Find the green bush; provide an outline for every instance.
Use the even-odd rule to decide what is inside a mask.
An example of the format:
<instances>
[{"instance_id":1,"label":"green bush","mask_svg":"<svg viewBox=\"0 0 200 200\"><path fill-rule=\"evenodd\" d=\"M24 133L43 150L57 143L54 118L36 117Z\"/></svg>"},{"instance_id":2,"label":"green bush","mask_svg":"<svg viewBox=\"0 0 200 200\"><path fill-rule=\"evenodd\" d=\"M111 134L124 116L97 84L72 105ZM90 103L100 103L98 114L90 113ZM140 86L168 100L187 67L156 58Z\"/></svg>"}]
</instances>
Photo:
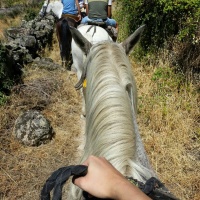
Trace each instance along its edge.
<instances>
[{"instance_id":1,"label":"green bush","mask_svg":"<svg viewBox=\"0 0 200 200\"><path fill-rule=\"evenodd\" d=\"M148 25L142 37L141 44L143 51L147 52L156 50L161 47L163 47L166 41L173 36L177 35L181 41L189 40L194 43L197 42L197 38L196 34L199 26L200 6L200 0L121 0L117 2L118 4L118 8L116 17L120 25L120 30L125 30L126 34L130 34L131 33L142 24Z\"/></svg>"},{"instance_id":2,"label":"green bush","mask_svg":"<svg viewBox=\"0 0 200 200\"><path fill-rule=\"evenodd\" d=\"M37 8L31 7L27 9L26 12L26 13L24 17L25 20L28 21L32 20L38 15L39 11Z\"/></svg>"},{"instance_id":3,"label":"green bush","mask_svg":"<svg viewBox=\"0 0 200 200\"><path fill-rule=\"evenodd\" d=\"M197 82L200 80L200 60L199 56L200 52L200 31L199 27L200 15L200 0L121 0L117 2L117 11L115 11L115 17L119 24L119 41L123 39L132 33L142 24L146 24L146 28L138 45L133 53L136 58L142 60L150 58L158 58L160 50L163 48L169 52L171 65L175 68L177 72L185 74L186 80Z\"/></svg>"}]
</instances>

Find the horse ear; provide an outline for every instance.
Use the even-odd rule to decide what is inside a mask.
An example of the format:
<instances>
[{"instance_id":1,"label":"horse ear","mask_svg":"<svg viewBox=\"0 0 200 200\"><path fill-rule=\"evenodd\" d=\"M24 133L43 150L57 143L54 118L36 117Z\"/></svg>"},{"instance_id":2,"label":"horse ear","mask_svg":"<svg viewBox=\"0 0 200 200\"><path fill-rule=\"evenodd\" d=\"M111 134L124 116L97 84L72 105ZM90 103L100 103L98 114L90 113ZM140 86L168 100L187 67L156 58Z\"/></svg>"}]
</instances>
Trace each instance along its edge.
<instances>
[{"instance_id":1,"label":"horse ear","mask_svg":"<svg viewBox=\"0 0 200 200\"><path fill-rule=\"evenodd\" d=\"M75 42L79 47L85 54L88 54L90 49L92 46L92 45L79 31L75 28L71 26L70 25L70 30L73 38Z\"/></svg>"},{"instance_id":2,"label":"horse ear","mask_svg":"<svg viewBox=\"0 0 200 200\"><path fill-rule=\"evenodd\" d=\"M124 41L121 43L122 47L125 49L125 53L128 54L129 54L133 47L136 45L140 38L142 33L144 30L146 25L143 25L141 26L132 34Z\"/></svg>"}]
</instances>

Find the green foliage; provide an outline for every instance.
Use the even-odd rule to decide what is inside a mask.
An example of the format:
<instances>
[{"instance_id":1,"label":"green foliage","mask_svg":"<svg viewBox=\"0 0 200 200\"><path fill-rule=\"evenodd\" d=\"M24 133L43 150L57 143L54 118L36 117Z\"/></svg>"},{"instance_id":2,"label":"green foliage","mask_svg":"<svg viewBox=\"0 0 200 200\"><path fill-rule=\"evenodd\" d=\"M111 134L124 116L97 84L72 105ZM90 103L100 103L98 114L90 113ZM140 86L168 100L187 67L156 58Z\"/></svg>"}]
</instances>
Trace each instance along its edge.
<instances>
[{"instance_id":1,"label":"green foliage","mask_svg":"<svg viewBox=\"0 0 200 200\"><path fill-rule=\"evenodd\" d=\"M7 97L4 93L0 92L0 106L4 105L8 100L8 95Z\"/></svg>"},{"instance_id":2,"label":"green foliage","mask_svg":"<svg viewBox=\"0 0 200 200\"><path fill-rule=\"evenodd\" d=\"M158 69L157 67L152 77L152 81L155 82L156 86L156 90L155 93L160 96L161 95L163 99L164 98L172 91L179 89L180 85L182 85L185 81L183 76L179 74L175 74L172 68L168 67L159 67Z\"/></svg>"},{"instance_id":3,"label":"green foliage","mask_svg":"<svg viewBox=\"0 0 200 200\"><path fill-rule=\"evenodd\" d=\"M0 104L1 106L3 102L4 103L7 99L6 95L4 94L9 93L9 92L14 83L13 79L9 77L8 73L8 69L6 67L6 51L3 45L0 42Z\"/></svg>"},{"instance_id":4,"label":"green foliage","mask_svg":"<svg viewBox=\"0 0 200 200\"><path fill-rule=\"evenodd\" d=\"M146 24L147 26L142 38L141 43L144 52L154 51L153 52L159 48L164 46L165 42L171 37L178 35L180 40L190 40L191 42L195 42L197 38L196 33L199 25L200 7L200 0L121 0L118 3L118 9L116 17L120 25L120 30L125 30L129 35L137 28L142 24Z\"/></svg>"},{"instance_id":5,"label":"green foliage","mask_svg":"<svg viewBox=\"0 0 200 200\"><path fill-rule=\"evenodd\" d=\"M24 18L27 22L28 21L32 20L37 16L39 12L38 9L36 9L32 7L31 7L26 10L26 14Z\"/></svg>"},{"instance_id":6,"label":"green foliage","mask_svg":"<svg viewBox=\"0 0 200 200\"><path fill-rule=\"evenodd\" d=\"M2 2L0 3L4 5L4 7L12 7L12 6L26 3L28 1L22 0L1 0Z\"/></svg>"}]
</instances>

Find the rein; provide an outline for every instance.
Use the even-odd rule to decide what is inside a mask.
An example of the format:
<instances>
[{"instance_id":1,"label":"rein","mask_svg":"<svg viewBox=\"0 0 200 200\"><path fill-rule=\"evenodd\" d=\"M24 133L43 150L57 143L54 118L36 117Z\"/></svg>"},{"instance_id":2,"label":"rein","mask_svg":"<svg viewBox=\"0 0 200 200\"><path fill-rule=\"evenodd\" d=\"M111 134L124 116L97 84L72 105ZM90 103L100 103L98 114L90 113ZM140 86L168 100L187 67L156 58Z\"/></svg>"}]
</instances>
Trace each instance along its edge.
<instances>
[{"instance_id":1,"label":"rein","mask_svg":"<svg viewBox=\"0 0 200 200\"><path fill-rule=\"evenodd\" d=\"M50 200L50 193L52 189L54 189L53 194L53 196L52 200L61 200L62 198L62 190L63 186L70 176L74 176L74 178L75 178L86 175L87 173L87 166L82 165L78 165L76 166L73 165L69 166L60 168L54 172L52 174L47 180L42 189L40 197L41 200Z\"/></svg>"},{"instance_id":2,"label":"rein","mask_svg":"<svg viewBox=\"0 0 200 200\"><path fill-rule=\"evenodd\" d=\"M40 200L50 200L50 191L54 189L53 193L53 197L52 200L61 200L62 198L62 190L63 186L70 176L73 176L73 180L81 176L85 176L87 173L88 167L84 165L73 165L69 166L60 168L54 172L52 174L47 180L43 187L41 191ZM127 177L127 178L131 183L135 185L147 195L154 200L179 200L170 193L163 190L161 189L165 188L164 184L154 177L151 177L151 178L147 180L145 184L132 178ZM89 197L87 192L83 191L83 197L87 200L97 200L100 198L93 197Z\"/></svg>"}]
</instances>

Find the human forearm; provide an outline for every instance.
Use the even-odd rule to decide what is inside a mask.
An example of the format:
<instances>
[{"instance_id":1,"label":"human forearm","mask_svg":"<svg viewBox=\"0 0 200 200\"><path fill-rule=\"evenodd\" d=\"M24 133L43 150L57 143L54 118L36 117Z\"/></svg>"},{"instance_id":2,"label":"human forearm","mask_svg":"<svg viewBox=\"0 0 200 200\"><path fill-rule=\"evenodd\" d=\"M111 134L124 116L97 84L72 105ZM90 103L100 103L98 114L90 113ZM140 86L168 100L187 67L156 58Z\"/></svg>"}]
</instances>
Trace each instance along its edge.
<instances>
[{"instance_id":1,"label":"human forearm","mask_svg":"<svg viewBox=\"0 0 200 200\"><path fill-rule=\"evenodd\" d=\"M74 180L74 183L85 191L86 191L93 196L101 198L107 198L117 200L149 200L151 199L147 196L139 189L134 185L133 185L118 171L104 158L100 157L90 156L83 164L87 166L88 166L88 172L86 176L82 177L80 177Z\"/></svg>"},{"instance_id":2,"label":"human forearm","mask_svg":"<svg viewBox=\"0 0 200 200\"><path fill-rule=\"evenodd\" d=\"M74 1L76 2L76 5L78 10L78 14L81 15L81 11L80 6L78 0Z\"/></svg>"},{"instance_id":3,"label":"human forearm","mask_svg":"<svg viewBox=\"0 0 200 200\"><path fill-rule=\"evenodd\" d=\"M107 14L108 12L108 17L111 18L112 16L112 6L110 5L108 5L108 9Z\"/></svg>"},{"instance_id":4,"label":"human forearm","mask_svg":"<svg viewBox=\"0 0 200 200\"><path fill-rule=\"evenodd\" d=\"M111 195L113 199L118 200L150 200L150 198L144 194L141 190L124 178L125 179L119 178L119 180L115 180L116 184L115 185L111 191L112 191Z\"/></svg>"}]
</instances>

